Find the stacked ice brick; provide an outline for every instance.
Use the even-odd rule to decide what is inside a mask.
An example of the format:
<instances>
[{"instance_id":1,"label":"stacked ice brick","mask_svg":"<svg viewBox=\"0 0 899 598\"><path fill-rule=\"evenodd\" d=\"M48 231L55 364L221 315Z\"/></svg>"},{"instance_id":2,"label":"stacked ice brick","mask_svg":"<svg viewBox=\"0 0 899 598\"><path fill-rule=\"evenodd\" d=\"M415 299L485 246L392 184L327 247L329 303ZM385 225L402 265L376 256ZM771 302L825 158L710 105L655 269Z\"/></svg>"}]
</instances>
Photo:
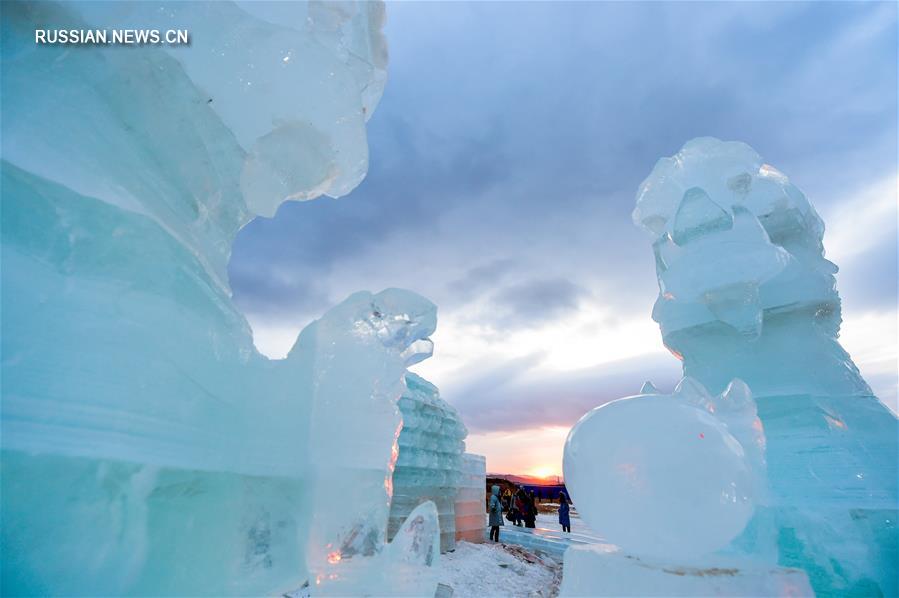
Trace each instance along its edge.
<instances>
[{"instance_id":1,"label":"stacked ice brick","mask_svg":"<svg viewBox=\"0 0 899 598\"><path fill-rule=\"evenodd\" d=\"M486 457L465 452L462 459L461 470L461 476L455 502L455 525L457 541L483 542L486 519L485 511Z\"/></svg>"},{"instance_id":2,"label":"stacked ice brick","mask_svg":"<svg viewBox=\"0 0 899 598\"><path fill-rule=\"evenodd\" d=\"M393 475L393 494L387 535L391 538L411 511L424 501L431 500L437 507L441 533L441 552L453 550L455 546L455 497L461 477L461 467L467 431L456 410L439 396L439 391L434 385L412 372L405 377L407 389L398 403L404 420L398 440L399 453Z\"/></svg>"}]
</instances>

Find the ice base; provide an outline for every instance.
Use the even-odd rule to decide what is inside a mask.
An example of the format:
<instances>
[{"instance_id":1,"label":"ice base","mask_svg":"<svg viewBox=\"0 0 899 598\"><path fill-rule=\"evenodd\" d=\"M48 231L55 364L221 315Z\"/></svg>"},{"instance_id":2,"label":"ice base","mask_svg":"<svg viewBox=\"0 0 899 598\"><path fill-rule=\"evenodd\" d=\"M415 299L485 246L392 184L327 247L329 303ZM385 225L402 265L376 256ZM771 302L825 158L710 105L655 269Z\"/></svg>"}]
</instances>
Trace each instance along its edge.
<instances>
[{"instance_id":1,"label":"ice base","mask_svg":"<svg viewBox=\"0 0 899 598\"><path fill-rule=\"evenodd\" d=\"M744 558L732 558L715 555L689 562L684 562L646 559L627 554L610 545L594 544L571 547L565 552L561 596L806 596L815 596L804 570L767 565L758 561Z\"/></svg>"},{"instance_id":2,"label":"ice base","mask_svg":"<svg viewBox=\"0 0 899 598\"><path fill-rule=\"evenodd\" d=\"M3 454L4 587L22 595L50 595L63 591L85 595L104 595L112 588L125 588L132 594L181 595L250 595L263 587L280 594L305 582L305 570L297 565L307 559L302 530L309 528L309 482L300 478L244 475L83 458L27 454L9 450ZM35 477L40 477L40 493L35 493Z\"/></svg>"}]
</instances>

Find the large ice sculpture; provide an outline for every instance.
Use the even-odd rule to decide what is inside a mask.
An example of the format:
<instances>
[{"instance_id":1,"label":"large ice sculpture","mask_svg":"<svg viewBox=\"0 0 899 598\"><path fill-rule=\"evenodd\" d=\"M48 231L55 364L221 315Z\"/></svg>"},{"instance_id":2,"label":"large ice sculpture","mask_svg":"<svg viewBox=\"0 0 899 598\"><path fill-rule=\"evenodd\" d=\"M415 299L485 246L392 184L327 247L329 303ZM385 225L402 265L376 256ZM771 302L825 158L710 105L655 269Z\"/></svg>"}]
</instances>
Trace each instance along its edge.
<instances>
[{"instance_id":1,"label":"large ice sculpture","mask_svg":"<svg viewBox=\"0 0 899 598\"><path fill-rule=\"evenodd\" d=\"M660 291L652 316L660 324L664 344L683 362L684 374L698 380L713 393L720 393L732 378L742 378L752 390L766 434L771 508L758 509L745 537L736 543L749 552L766 552L764 537L774 535L773 550L779 564L804 568L818 594L899 594L899 538L897 534L897 485L899 428L896 417L878 401L839 342L840 302L835 286L836 266L824 258L822 221L807 199L784 175L762 161L758 154L745 144L702 137L688 142L676 156L661 159L639 189L633 221L652 236Z\"/></svg>"},{"instance_id":2,"label":"large ice sculpture","mask_svg":"<svg viewBox=\"0 0 899 598\"><path fill-rule=\"evenodd\" d=\"M413 509L426 500L434 501L439 515L441 552L452 550L455 545L455 512L454 505L461 478L461 465L467 431L456 410L439 396L439 390L432 384L414 373L408 373L405 378L407 389L399 401L403 424L398 440L399 453L393 475L393 497L391 502L388 537L392 538Z\"/></svg>"},{"instance_id":3,"label":"large ice sculpture","mask_svg":"<svg viewBox=\"0 0 899 598\"><path fill-rule=\"evenodd\" d=\"M308 582L311 593L337 593L361 583L383 593L428 593L437 535L433 505L423 504L393 545L384 545L399 416L396 406L406 366L428 355L436 311L431 303L410 292L357 293L304 330L287 359L271 362L256 352L248 324L231 302L225 269L235 233L256 214L272 214L281 201L347 193L366 172L365 122L380 95L385 69L381 4L81 3L5 3L2 13L2 471L2 583L4 594L115 594L248 595L287 591ZM135 47L35 45L37 28L121 27L122 23L191 30L192 45ZM401 572L379 581L374 577L394 567Z\"/></svg>"}]
</instances>

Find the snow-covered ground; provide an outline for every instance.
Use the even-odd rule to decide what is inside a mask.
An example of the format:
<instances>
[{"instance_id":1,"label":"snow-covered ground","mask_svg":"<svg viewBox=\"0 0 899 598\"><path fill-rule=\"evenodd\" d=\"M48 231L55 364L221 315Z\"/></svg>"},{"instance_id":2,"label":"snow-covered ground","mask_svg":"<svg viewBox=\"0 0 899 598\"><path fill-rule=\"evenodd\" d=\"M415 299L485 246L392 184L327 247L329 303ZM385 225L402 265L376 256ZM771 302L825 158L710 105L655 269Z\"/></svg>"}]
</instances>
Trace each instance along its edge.
<instances>
[{"instance_id":1,"label":"snow-covered ground","mask_svg":"<svg viewBox=\"0 0 899 598\"><path fill-rule=\"evenodd\" d=\"M586 525L580 517L574 512L570 517L571 525L571 534L578 539L585 539L594 540L600 542L604 541L599 535ZM538 513L536 520L536 527L561 532L561 526L558 522L558 513Z\"/></svg>"},{"instance_id":2,"label":"snow-covered ground","mask_svg":"<svg viewBox=\"0 0 899 598\"><path fill-rule=\"evenodd\" d=\"M512 597L549 597L557 595L561 578L561 564L548 557L540 557L518 546L490 542L475 544L463 541L457 543L455 551L440 555L438 581L453 588L453 598L467 597L478 598L507 596Z\"/></svg>"},{"instance_id":3,"label":"snow-covered ground","mask_svg":"<svg viewBox=\"0 0 899 598\"><path fill-rule=\"evenodd\" d=\"M561 526L558 522L558 513L538 513L536 520L536 526L539 528L561 530ZM572 530L576 527L582 527L580 518L576 516L570 517L572 525Z\"/></svg>"}]
</instances>

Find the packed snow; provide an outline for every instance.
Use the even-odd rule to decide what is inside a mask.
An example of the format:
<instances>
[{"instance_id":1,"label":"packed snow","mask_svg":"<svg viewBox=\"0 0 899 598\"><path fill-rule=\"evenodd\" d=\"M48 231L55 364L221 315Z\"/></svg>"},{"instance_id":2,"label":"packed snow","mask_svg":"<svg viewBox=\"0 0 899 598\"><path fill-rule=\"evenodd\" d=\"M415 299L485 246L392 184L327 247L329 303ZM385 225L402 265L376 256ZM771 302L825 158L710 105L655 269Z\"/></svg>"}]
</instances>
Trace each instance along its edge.
<instances>
[{"instance_id":1,"label":"packed snow","mask_svg":"<svg viewBox=\"0 0 899 598\"><path fill-rule=\"evenodd\" d=\"M453 588L453 598L519 597L548 597L557 595L561 576L561 564L547 556L539 556L521 547L499 543L472 543L463 541L457 543L455 551L442 555L438 569L438 582Z\"/></svg>"}]
</instances>

